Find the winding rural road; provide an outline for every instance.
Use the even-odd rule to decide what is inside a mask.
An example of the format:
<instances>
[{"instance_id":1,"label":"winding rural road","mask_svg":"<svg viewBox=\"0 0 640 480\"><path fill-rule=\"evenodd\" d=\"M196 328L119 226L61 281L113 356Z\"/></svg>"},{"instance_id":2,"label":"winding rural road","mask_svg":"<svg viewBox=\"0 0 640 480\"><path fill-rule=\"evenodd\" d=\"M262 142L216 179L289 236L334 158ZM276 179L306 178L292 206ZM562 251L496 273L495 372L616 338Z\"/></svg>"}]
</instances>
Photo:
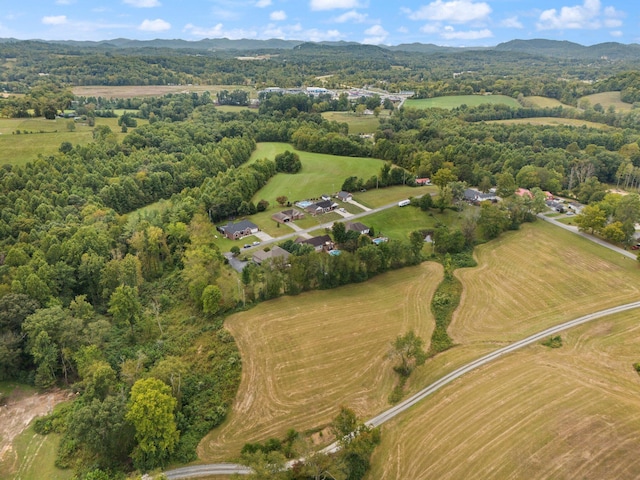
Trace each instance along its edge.
<instances>
[{"instance_id":1,"label":"winding rural road","mask_svg":"<svg viewBox=\"0 0 640 480\"><path fill-rule=\"evenodd\" d=\"M640 308L640 301L638 301L589 314L547 329L494 351L466 364L441 378L402 402L392 407L366 422L366 424L375 427L380 426L453 381L467 373L472 371L507 354L563 331L606 316L634 309ZM253 473L250 469L244 466L235 464L210 464L182 468L165 472L165 476L171 480L230 473L245 474ZM322 450L323 453L334 453L340 448L337 441Z\"/></svg>"}]
</instances>

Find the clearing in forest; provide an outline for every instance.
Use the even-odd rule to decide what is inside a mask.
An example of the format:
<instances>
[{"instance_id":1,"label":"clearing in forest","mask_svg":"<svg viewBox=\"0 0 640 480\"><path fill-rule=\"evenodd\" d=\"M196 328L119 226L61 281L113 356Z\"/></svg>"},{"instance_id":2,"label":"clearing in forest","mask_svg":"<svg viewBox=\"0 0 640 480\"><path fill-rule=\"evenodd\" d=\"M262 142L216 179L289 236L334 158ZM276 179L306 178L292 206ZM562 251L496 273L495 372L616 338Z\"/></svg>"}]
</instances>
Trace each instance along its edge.
<instances>
[{"instance_id":1,"label":"clearing in forest","mask_svg":"<svg viewBox=\"0 0 640 480\"><path fill-rule=\"evenodd\" d=\"M397 379L391 360L385 358L392 340L413 328L427 343L435 323L430 310L431 298L443 275L440 264L425 263L418 266L386 273L367 282L334 289L284 297L258 305L251 310L228 318L225 324L235 337L243 359L242 379L233 409L226 422L203 439L198 449L199 459L204 462L228 460L238 456L243 443L267 440L271 437L282 437L290 427L300 431L326 426L337 413L341 404L353 408L362 418L375 414L388 407L387 399Z\"/></svg>"},{"instance_id":2,"label":"clearing in forest","mask_svg":"<svg viewBox=\"0 0 640 480\"><path fill-rule=\"evenodd\" d=\"M606 111L611 106L615 107L616 112L629 112L633 107L633 105L622 101L621 98L621 92L617 91L612 91L610 92L604 92L590 95L580 98L578 102L579 106L581 101L588 100L592 107L599 103Z\"/></svg>"},{"instance_id":3,"label":"clearing in forest","mask_svg":"<svg viewBox=\"0 0 640 480\"><path fill-rule=\"evenodd\" d=\"M503 95L456 95L454 96L443 96L424 99L409 99L405 101L404 106L418 109L437 108L451 109L465 105L472 107L488 103L493 104L504 104L513 108L520 108L521 106L516 99Z\"/></svg>"}]
</instances>

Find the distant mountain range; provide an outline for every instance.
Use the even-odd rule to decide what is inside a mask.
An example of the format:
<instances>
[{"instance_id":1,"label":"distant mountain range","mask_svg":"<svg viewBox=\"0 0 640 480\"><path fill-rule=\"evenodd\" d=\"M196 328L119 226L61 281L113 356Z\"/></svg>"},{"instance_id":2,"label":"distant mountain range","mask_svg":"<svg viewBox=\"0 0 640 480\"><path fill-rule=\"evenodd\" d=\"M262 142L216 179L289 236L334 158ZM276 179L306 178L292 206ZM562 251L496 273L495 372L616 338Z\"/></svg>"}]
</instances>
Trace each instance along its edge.
<instances>
[{"instance_id":1,"label":"distant mountain range","mask_svg":"<svg viewBox=\"0 0 640 480\"><path fill-rule=\"evenodd\" d=\"M274 50L288 50L295 49L320 51L334 47L343 50L360 51L364 53L368 51L375 51L379 54L381 50L429 54L476 50L504 52L516 52L539 56L585 59L601 59L606 58L611 60L640 59L640 45L610 42L587 46L572 42L541 39L523 40L514 40L499 44L493 47L445 47L432 44L414 43L391 46L382 45L378 46L361 44L356 42L306 42L294 40L271 39L265 40L245 39L233 40L226 38L206 39L195 41L176 39L135 40L118 38L104 41L50 41L32 40L49 44L62 45L79 48L95 48L103 50L118 49L175 49L201 51L233 51L244 52ZM11 38L0 39L0 43L18 43L23 41Z\"/></svg>"}]
</instances>

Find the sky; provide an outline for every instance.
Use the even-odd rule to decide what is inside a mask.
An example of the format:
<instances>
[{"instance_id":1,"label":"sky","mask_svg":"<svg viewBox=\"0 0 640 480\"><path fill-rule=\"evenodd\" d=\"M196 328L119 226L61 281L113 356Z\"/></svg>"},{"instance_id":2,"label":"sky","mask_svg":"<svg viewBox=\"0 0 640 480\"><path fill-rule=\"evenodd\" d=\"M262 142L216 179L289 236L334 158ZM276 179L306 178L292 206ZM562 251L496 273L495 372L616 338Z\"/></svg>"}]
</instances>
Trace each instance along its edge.
<instances>
[{"instance_id":1,"label":"sky","mask_svg":"<svg viewBox=\"0 0 640 480\"><path fill-rule=\"evenodd\" d=\"M509 40L542 38L571 41L585 45L614 41L622 43L640 43L640 2L635 0L366 0L27 0L7 2L0 11L0 38L56 40L105 40L117 38L148 40L159 38L168 39L200 40L205 38L256 39L275 38L306 41L353 41L361 43L393 45L416 42L450 46L492 46Z\"/></svg>"}]
</instances>

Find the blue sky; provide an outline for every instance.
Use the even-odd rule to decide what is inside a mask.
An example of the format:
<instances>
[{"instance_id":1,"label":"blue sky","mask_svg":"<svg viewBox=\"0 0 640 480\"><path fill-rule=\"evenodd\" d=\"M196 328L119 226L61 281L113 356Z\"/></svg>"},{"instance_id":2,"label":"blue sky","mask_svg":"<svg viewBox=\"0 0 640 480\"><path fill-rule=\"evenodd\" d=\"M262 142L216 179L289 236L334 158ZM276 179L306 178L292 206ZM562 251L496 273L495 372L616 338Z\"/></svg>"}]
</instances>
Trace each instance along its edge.
<instances>
[{"instance_id":1,"label":"blue sky","mask_svg":"<svg viewBox=\"0 0 640 480\"><path fill-rule=\"evenodd\" d=\"M640 4L635 0L431 0L197 0L23 0L4 3L0 15L0 36L22 39L69 40L102 40L122 37L133 39L178 38L189 40L226 37L231 39L248 38L262 39L277 38L309 41L340 40L389 45L416 42L455 46L489 46L513 39L543 38L572 41L586 45L610 41L625 43L640 43Z\"/></svg>"}]
</instances>

